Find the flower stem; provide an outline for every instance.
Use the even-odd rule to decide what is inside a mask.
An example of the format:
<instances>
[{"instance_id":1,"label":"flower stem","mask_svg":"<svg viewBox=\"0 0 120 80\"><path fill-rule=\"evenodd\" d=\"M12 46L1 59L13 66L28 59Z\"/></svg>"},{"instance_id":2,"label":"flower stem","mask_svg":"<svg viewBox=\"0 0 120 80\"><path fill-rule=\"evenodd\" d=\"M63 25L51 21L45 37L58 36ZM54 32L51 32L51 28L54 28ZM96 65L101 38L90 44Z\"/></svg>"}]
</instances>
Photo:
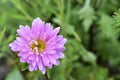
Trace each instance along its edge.
<instances>
[{"instance_id":1,"label":"flower stem","mask_svg":"<svg viewBox=\"0 0 120 80\"><path fill-rule=\"evenodd\" d=\"M45 80L50 80L47 75L47 71L45 74Z\"/></svg>"}]
</instances>

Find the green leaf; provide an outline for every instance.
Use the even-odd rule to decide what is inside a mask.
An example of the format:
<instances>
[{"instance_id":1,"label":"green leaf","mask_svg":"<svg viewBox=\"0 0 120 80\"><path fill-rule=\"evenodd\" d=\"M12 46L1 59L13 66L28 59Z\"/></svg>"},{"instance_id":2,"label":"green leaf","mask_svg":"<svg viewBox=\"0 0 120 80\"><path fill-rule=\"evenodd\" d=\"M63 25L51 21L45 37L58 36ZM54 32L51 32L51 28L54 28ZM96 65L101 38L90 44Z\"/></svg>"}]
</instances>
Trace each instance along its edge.
<instances>
[{"instance_id":1,"label":"green leaf","mask_svg":"<svg viewBox=\"0 0 120 80\"><path fill-rule=\"evenodd\" d=\"M18 10L25 15L26 18L31 21L32 19L32 18L25 10L22 5L20 0L18 0L15 2L14 0L10 0L11 2L17 9Z\"/></svg>"},{"instance_id":2,"label":"green leaf","mask_svg":"<svg viewBox=\"0 0 120 80\"><path fill-rule=\"evenodd\" d=\"M5 32L6 28L4 26L4 28L0 33L0 45L3 44L1 43L4 37Z\"/></svg>"},{"instance_id":3,"label":"green leaf","mask_svg":"<svg viewBox=\"0 0 120 80\"><path fill-rule=\"evenodd\" d=\"M24 70L28 69L28 64L26 63L22 63L20 62L20 58L18 56L15 60L15 62L18 66L21 71L26 71Z\"/></svg>"},{"instance_id":4,"label":"green leaf","mask_svg":"<svg viewBox=\"0 0 120 80\"><path fill-rule=\"evenodd\" d=\"M58 24L62 24L61 20L57 18L53 18L53 21Z\"/></svg>"},{"instance_id":5,"label":"green leaf","mask_svg":"<svg viewBox=\"0 0 120 80\"><path fill-rule=\"evenodd\" d=\"M114 23L116 30L116 35L118 36L120 32L120 8L119 11L115 12L114 17L115 22Z\"/></svg>"},{"instance_id":6,"label":"green leaf","mask_svg":"<svg viewBox=\"0 0 120 80\"><path fill-rule=\"evenodd\" d=\"M95 65L96 64L96 56L92 52L87 51L81 43L78 42L77 40L74 39L69 40L72 43L72 47L74 47L74 49L73 49L74 51L73 51L73 55L71 55L71 57L72 59L69 59L71 60L75 58L75 59L78 59L81 56L83 60L83 61L88 62L91 64ZM71 50L69 50L70 52L68 52L68 53L72 52L72 49ZM75 54L74 52L76 52ZM77 55L78 57L76 57ZM72 54L72 53L71 53ZM78 55L79 54L79 55Z\"/></svg>"},{"instance_id":7,"label":"green leaf","mask_svg":"<svg viewBox=\"0 0 120 80\"><path fill-rule=\"evenodd\" d=\"M79 50L79 52L82 58L85 62L88 62L94 65L96 65L96 56L91 52L86 50L82 44L79 44L79 48L78 46Z\"/></svg>"},{"instance_id":8,"label":"green leaf","mask_svg":"<svg viewBox=\"0 0 120 80\"><path fill-rule=\"evenodd\" d=\"M84 27L84 29L87 33L89 29L90 27L90 26L95 18L94 14L94 10L90 5L90 0L86 0L86 1L82 9L80 9L79 14L79 19L84 21L82 22L84 23L82 23Z\"/></svg>"},{"instance_id":9,"label":"green leaf","mask_svg":"<svg viewBox=\"0 0 120 80\"><path fill-rule=\"evenodd\" d=\"M96 56L91 52L87 51L87 52L82 55L84 56L82 56L84 61L89 62L90 62L95 65L96 61Z\"/></svg>"},{"instance_id":10,"label":"green leaf","mask_svg":"<svg viewBox=\"0 0 120 80\"><path fill-rule=\"evenodd\" d=\"M114 78L108 78L110 79L106 79L109 80L114 80Z\"/></svg>"},{"instance_id":11,"label":"green leaf","mask_svg":"<svg viewBox=\"0 0 120 80\"><path fill-rule=\"evenodd\" d=\"M0 53L0 58L4 57L6 55L4 53Z\"/></svg>"},{"instance_id":12,"label":"green leaf","mask_svg":"<svg viewBox=\"0 0 120 80\"><path fill-rule=\"evenodd\" d=\"M114 21L110 16L103 13L101 13L101 16L99 17L101 17L98 23L99 24L99 28L102 32L105 37L109 38L113 38L114 36L114 38L118 36L116 36L116 31L117 31L114 25L113 24Z\"/></svg>"},{"instance_id":13,"label":"green leaf","mask_svg":"<svg viewBox=\"0 0 120 80\"><path fill-rule=\"evenodd\" d=\"M7 74L9 75L7 75L5 80L24 80L20 72L17 67L14 67L10 73Z\"/></svg>"},{"instance_id":14,"label":"green leaf","mask_svg":"<svg viewBox=\"0 0 120 80\"><path fill-rule=\"evenodd\" d=\"M79 41L81 41L81 38L80 37L75 30L74 26L70 25L67 25L65 29L65 32L70 35L74 35L75 38Z\"/></svg>"},{"instance_id":15,"label":"green leaf","mask_svg":"<svg viewBox=\"0 0 120 80\"><path fill-rule=\"evenodd\" d=\"M95 69L94 73L95 79L96 80L107 80L107 76L108 70L106 68L98 67L98 69Z\"/></svg>"}]
</instances>

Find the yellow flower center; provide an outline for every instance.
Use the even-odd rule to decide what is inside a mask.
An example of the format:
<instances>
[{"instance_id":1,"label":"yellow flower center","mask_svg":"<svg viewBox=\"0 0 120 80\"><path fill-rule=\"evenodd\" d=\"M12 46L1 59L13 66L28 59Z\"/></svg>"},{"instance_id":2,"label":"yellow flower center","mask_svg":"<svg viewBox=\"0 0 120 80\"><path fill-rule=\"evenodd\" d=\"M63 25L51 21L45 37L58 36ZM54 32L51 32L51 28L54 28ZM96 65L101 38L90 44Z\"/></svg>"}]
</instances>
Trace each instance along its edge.
<instances>
[{"instance_id":1,"label":"yellow flower center","mask_svg":"<svg viewBox=\"0 0 120 80\"><path fill-rule=\"evenodd\" d=\"M34 52L38 52L39 53L45 49L46 47L45 42L41 40L37 39L39 40L36 40L33 44L32 42L31 47Z\"/></svg>"}]
</instances>

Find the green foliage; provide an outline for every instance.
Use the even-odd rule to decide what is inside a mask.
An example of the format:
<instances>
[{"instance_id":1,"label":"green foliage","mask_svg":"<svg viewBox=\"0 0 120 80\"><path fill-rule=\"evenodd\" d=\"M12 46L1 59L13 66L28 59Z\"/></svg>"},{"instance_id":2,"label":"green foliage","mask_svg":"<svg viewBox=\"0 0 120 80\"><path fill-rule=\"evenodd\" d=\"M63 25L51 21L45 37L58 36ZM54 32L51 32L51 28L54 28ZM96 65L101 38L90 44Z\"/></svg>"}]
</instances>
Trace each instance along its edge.
<instances>
[{"instance_id":1,"label":"green foliage","mask_svg":"<svg viewBox=\"0 0 120 80\"><path fill-rule=\"evenodd\" d=\"M92 0L86 0L84 6L80 9L79 14L80 18L79 16L80 20L83 20L83 22L84 29L87 33L88 29L89 31L90 25L92 25L93 21L95 18L95 13L94 9L90 6L90 1Z\"/></svg>"},{"instance_id":2,"label":"green foliage","mask_svg":"<svg viewBox=\"0 0 120 80\"><path fill-rule=\"evenodd\" d=\"M0 54L0 61L4 60L6 61L0 62L1 65L6 65L11 70L4 75L6 75L5 79L8 80L42 80L43 77L40 71L36 72L35 71L31 72L28 71L28 66L25 62L24 64L19 62L19 58L17 57L17 53L10 51L9 46L8 48L9 43L13 41L16 37L16 30L18 29L19 25L31 25L32 20L37 17L39 17L43 20L47 22L51 22L54 27L60 26L61 30L60 34L62 34L68 41L66 45L65 44L66 50L64 53L65 54L65 58L64 59L60 59L60 63L61 62L59 66L54 66L50 71L48 68L48 74L50 79L53 80L120 80L120 38L119 40L120 34L120 10L118 10L120 7L119 5L120 1L118 0L0 0ZM0 75L3 75L3 74L0 73Z\"/></svg>"},{"instance_id":3,"label":"green foliage","mask_svg":"<svg viewBox=\"0 0 120 80\"><path fill-rule=\"evenodd\" d=\"M15 79L20 80L24 80L19 70L18 70L15 66L12 70L7 76L5 80L17 80Z\"/></svg>"},{"instance_id":4,"label":"green foliage","mask_svg":"<svg viewBox=\"0 0 120 80\"><path fill-rule=\"evenodd\" d=\"M100 30L104 32L101 32L105 34L103 35L107 38L114 38L118 37L119 32L118 34L117 30L118 32L118 28L117 28L113 25L114 21L114 19L110 16L103 13L101 13L100 18L99 22L98 20L98 24L100 27L98 28L102 29Z\"/></svg>"},{"instance_id":5,"label":"green foliage","mask_svg":"<svg viewBox=\"0 0 120 80\"><path fill-rule=\"evenodd\" d=\"M120 9L116 12L115 13L114 18L115 22L114 25L116 26L117 30L116 31L118 34L119 36L120 30Z\"/></svg>"},{"instance_id":6,"label":"green foliage","mask_svg":"<svg viewBox=\"0 0 120 80\"><path fill-rule=\"evenodd\" d=\"M4 37L6 28L4 28L0 33L0 46L2 43L2 41Z\"/></svg>"}]
</instances>

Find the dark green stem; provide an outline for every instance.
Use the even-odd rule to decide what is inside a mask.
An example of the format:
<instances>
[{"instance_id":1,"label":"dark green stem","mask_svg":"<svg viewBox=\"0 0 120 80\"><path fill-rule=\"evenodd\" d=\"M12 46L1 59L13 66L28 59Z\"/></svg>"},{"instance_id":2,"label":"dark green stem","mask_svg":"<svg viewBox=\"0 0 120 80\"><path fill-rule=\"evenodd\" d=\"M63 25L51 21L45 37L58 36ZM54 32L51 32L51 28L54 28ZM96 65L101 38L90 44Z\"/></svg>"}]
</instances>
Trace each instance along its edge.
<instances>
[{"instance_id":1,"label":"dark green stem","mask_svg":"<svg viewBox=\"0 0 120 80\"><path fill-rule=\"evenodd\" d=\"M45 80L50 80L47 75L47 71L45 74Z\"/></svg>"}]
</instances>

